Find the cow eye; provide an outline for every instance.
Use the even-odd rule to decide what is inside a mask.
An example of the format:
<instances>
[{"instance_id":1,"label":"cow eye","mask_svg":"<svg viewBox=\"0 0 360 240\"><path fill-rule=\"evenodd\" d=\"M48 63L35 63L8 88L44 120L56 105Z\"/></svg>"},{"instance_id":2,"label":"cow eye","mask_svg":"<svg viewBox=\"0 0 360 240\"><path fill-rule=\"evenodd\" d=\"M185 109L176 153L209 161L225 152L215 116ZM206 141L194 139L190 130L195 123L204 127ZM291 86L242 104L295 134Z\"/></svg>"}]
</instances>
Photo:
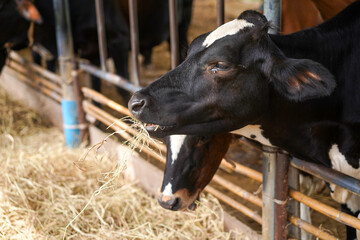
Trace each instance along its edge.
<instances>
[{"instance_id":1,"label":"cow eye","mask_svg":"<svg viewBox=\"0 0 360 240\"><path fill-rule=\"evenodd\" d=\"M230 69L230 66L229 65L222 62L218 62L216 63L211 65L209 71L213 73L217 73L219 71L225 71Z\"/></svg>"}]
</instances>

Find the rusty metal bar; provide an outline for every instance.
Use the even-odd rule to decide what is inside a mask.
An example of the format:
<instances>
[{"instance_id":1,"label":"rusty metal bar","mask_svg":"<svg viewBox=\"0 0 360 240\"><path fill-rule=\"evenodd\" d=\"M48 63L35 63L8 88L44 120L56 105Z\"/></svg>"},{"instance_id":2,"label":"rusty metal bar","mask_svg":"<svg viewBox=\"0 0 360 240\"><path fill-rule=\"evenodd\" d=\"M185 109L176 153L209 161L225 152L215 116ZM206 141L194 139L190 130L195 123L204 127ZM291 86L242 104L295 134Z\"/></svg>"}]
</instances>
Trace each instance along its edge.
<instances>
[{"instance_id":1,"label":"rusty metal bar","mask_svg":"<svg viewBox=\"0 0 360 240\"><path fill-rule=\"evenodd\" d=\"M103 71L97 67L89 64L83 63L79 63L79 68L95 76L112 83L113 84L120 87L125 89L133 93L141 89L141 87L136 86L130 83L125 79L119 76L118 75Z\"/></svg>"},{"instance_id":2,"label":"rusty metal bar","mask_svg":"<svg viewBox=\"0 0 360 240\"><path fill-rule=\"evenodd\" d=\"M225 15L224 4L225 6L224 0L217 0L217 26L219 26L223 24L224 24L224 13Z\"/></svg>"},{"instance_id":3,"label":"rusty metal bar","mask_svg":"<svg viewBox=\"0 0 360 240\"><path fill-rule=\"evenodd\" d=\"M54 91L60 95L58 96L60 96L62 92L60 87L52 82L42 78L33 72L32 73L31 69L27 69L22 65L14 61L9 61L8 66L13 69L20 73L33 79L38 85L42 85L51 90L52 91Z\"/></svg>"},{"instance_id":4,"label":"rusty metal bar","mask_svg":"<svg viewBox=\"0 0 360 240\"><path fill-rule=\"evenodd\" d=\"M222 201L234 208L242 213L255 221L260 224L262 224L262 219L260 215L255 211L252 210L241 204L229 197L221 193L221 192L210 186L208 186L204 189Z\"/></svg>"},{"instance_id":5,"label":"rusty metal bar","mask_svg":"<svg viewBox=\"0 0 360 240\"><path fill-rule=\"evenodd\" d=\"M291 197L300 202L321 213L337 221L357 229L360 229L360 219L340 211L324 204L316 200L311 198L304 194L300 192L290 189L289 192L290 197Z\"/></svg>"},{"instance_id":6,"label":"rusty metal bar","mask_svg":"<svg viewBox=\"0 0 360 240\"><path fill-rule=\"evenodd\" d=\"M272 239L287 239L287 233L286 229L287 223L287 218L286 203L287 205L288 169L289 165L288 154L281 152L276 148L265 146L263 146L264 155L263 166L263 209L263 218L262 233L263 239L269 240Z\"/></svg>"},{"instance_id":7,"label":"rusty metal bar","mask_svg":"<svg viewBox=\"0 0 360 240\"><path fill-rule=\"evenodd\" d=\"M139 51L139 35L138 26L137 5L137 0L128 0L129 2L129 17L130 27L131 47L131 56L132 68L131 81L135 86L139 86L140 85L139 74L139 63L138 59Z\"/></svg>"},{"instance_id":8,"label":"rusty metal bar","mask_svg":"<svg viewBox=\"0 0 360 240\"><path fill-rule=\"evenodd\" d=\"M13 60L21 64L29 66L30 69L38 73L48 79L60 85L61 83L61 78L60 76L49 71L43 68L36 64L32 63L25 59L17 53L15 51L11 51L9 55L11 60Z\"/></svg>"},{"instance_id":9,"label":"rusty metal bar","mask_svg":"<svg viewBox=\"0 0 360 240\"><path fill-rule=\"evenodd\" d=\"M329 182L333 183L350 191L355 194L360 195L360 180L327 167L317 164L305 161L296 158L292 158L291 165L296 168L302 171L306 172L327 182Z\"/></svg>"},{"instance_id":10,"label":"rusty metal bar","mask_svg":"<svg viewBox=\"0 0 360 240\"><path fill-rule=\"evenodd\" d=\"M290 166L289 171L289 187L290 187L298 191L299 191L300 187L299 178L299 170L295 168ZM294 199L290 199L288 205L288 212L294 217L299 218L300 216L300 203L294 200ZM290 225L288 229L288 231L289 237L299 239L301 238L302 231L297 227L293 226L295 225Z\"/></svg>"},{"instance_id":11,"label":"rusty metal bar","mask_svg":"<svg viewBox=\"0 0 360 240\"><path fill-rule=\"evenodd\" d=\"M107 53L106 35L106 31L104 17L103 4L103 0L95 0L96 15L97 25L98 40L99 48L99 52L101 68L104 71L108 70L107 69L106 65Z\"/></svg>"},{"instance_id":12,"label":"rusty metal bar","mask_svg":"<svg viewBox=\"0 0 360 240\"><path fill-rule=\"evenodd\" d=\"M33 81L29 80L28 76L26 76L19 72L16 72L16 70L10 68L8 68L17 73L16 75L17 79L23 82L33 88L40 91L41 92L45 95L49 97L59 103L61 102L61 96L57 93L42 86L40 86L36 83Z\"/></svg>"},{"instance_id":13,"label":"rusty metal bar","mask_svg":"<svg viewBox=\"0 0 360 240\"><path fill-rule=\"evenodd\" d=\"M263 177L261 173L248 167L241 165L235 162L234 161L235 166L236 166L234 171L237 173L247 176L259 182L261 182L263 181Z\"/></svg>"},{"instance_id":14,"label":"rusty metal bar","mask_svg":"<svg viewBox=\"0 0 360 240\"><path fill-rule=\"evenodd\" d=\"M213 179L211 180L213 181L229 190L237 195L242 198L250 202L259 207L262 207L262 200L258 197L254 195L240 187L217 175L214 175Z\"/></svg>"},{"instance_id":15,"label":"rusty metal bar","mask_svg":"<svg viewBox=\"0 0 360 240\"><path fill-rule=\"evenodd\" d=\"M123 122L126 126L122 125L120 121L103 110L97 107L89 102L85 100L83 103L84 108L85 112L96 118L98 120L102 122L107 125L114 130L121 136L128 141L133 144L135 144L136 140L129 134L125 131L129 130L129 126ZM138 149L148 154L163 163L167 162L166 161L164 157L159 155L153 150L147 148L146 145L144 148L141 144L141 146L137 146Z\"/></svg>"},{"instance_id":16,"label":"rusty metal bar","mask_svg":"<svg viewBox=\"0 0 360 240\"><path fill-rule=\"evenodd\" d=\"M294 216L290 216L289 219L289 221L297 227L309 233L310 233L316 237L325 240L339 240L339 239L328 233L304 221L299 218ZM300 239L299 237L298 239Z\"/></svg>"},{"instance_id":17,"label":"rusty metal bar","mask_svg":"<svg viewBox=\"0 0 360 240\"><path fill-rule=\"evenodd\" d=\"M171 68L174 69L179 63L179 47L178 28L177 13L177 9L176 0L169 0L169 10L170 30L170 38L171 58Z\"/></svg>"}]
</instances>

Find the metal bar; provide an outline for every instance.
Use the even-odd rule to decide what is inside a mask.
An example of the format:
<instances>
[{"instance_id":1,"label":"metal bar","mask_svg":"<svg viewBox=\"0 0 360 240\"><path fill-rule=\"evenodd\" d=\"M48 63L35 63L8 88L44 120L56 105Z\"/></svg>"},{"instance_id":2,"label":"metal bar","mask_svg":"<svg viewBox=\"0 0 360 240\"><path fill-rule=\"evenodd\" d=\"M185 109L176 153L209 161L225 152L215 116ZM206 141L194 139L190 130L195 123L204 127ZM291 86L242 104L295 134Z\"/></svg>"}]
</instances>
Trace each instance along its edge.
<instances>
[{"instance_id":1,"label":"metal bar","mask_svg":"<svg viewBox=\"0 0 360 240\"><path fill-rule=\"evenodd\" d=\"M79 63L79 68L102 79L112 83L113 84L120 87L125 89L133 93L139 90L141 90L141 87L136 86L130 83L125 79L119 76L118 75L103 71L97 67L89 64L83 63Z\"/></svg>"},{"instance_id":2,"label":"metal bar","mask_svg":"<svg viewBox=\"0 0 360 240\"><path fill-rule=\"evenodd\" d=\"M179 45L178 30L177 11L176 0L169 0L169 10L170 30L170 38L171 58L171 68L174 69L179 63Z\"/></svg>"},{"instance_id":3,"label":"metal bar","mask_svg":"<svg viewBox=\"0 0 360 240\"><path fill-rule=\"evenodd\" d=\"M311 198L304 194L300 192L290 189L289 192L290 197L291 197L300 202L321 213L339 222L347 225L357 229L360 229L360 219L340 211L324 204L316 200Z\"/></svg>"},{"instance_id":4,"label":"metal bar","mask_svg":"<svg viewBox=\"0 0 360 240\"><path fill-rule=\"evenodd\" d=\"M234 193L238 196L250 202L259 207L262 207L262 199L254 195L240 187L217 175L214 175L213 179L211 180L213 181L218 184L219 184L224 187L230 191Z\"/></svg>"},{"instance_id":5,"label":"metal bar","mask_svg":"<svg viewBox=\"0 0 360 240\"><path fill-rule=\"evenodd\" d=\"M81 141L83 142L87 141L89 136L88 131L87 123L84 110L82 106L83 96L81 91L80 82L80 78L81 74L78 70L78 64L74 64L73 67L74 67L72 76L73 78L73 86L75 93L76 103L78 107L77 108L78 120L81 127L80 130Z\"/></svg>"},{"instance_id":6,"label":"metal bar","mask_svg":"<svg viewBox=\"0 0 360 240\"><path fill-rule=\"evenodd\" d=\"M210 186L208 186L204 189L219 199L237 210L241 212L245 215L257 222L257 223L262 224L262 219L260 215L255 211L252 210L241 204L212 187Z\"/></svg>"},{"instance_id":7,"label":"metal bar","mask_svg":"<svg viewBox=\"0 0 360 240\"><path fill-rule=\"evenodd\" d=\"M235 172L249 177L259 182L261 182L263 181L263 177L261 173L248 167L241 165L235 162L234 161L235 168Z\"/></svg>"},{"instance_id":8,"label":"metal bar","mask_svg":"<svg viewBox=\"0 0 360 240\"><path fill-rule=\"evenodd\" d=\"M15 51L11 51L9 55L11 60L13 60L20 63L21 64L29 66L30 69L38 73L42 76L60 85L62 80L60 76L43 68L36 64L32 63L25 59L17 53Z\"/></svg>"},{"instance_id":9,"label":"metal bar","mask_svg":"<svg viewBox=\"0 0 360 240\"><path fill-rule=\"evenodd\" d=\"M291 165L296 168L302 171L306 172L323 180L327 182L329 182L333 183L350 191L355 194L360 195L360 180L350 176L324 166L318 164L312 163L295 158L293 158L291 162Z\"/></svg>"},{"instance_id":10,"label":"metal bar","mask_svg":"<svg viewBox=\"0 0 360 240\"><path fill-rule=\"evenodd\" d=\"M47 96L59 103L61 102L61 96L57 93L42 86L40 86L36 83L33 81L29 80L28 76L26 76L19 72L11 68L8 69L10 69L16 73L16 78L21 81L33 88L40 91L42 93L46 96Z\"/></svg>"},{"instance_id":11,"label":"metal bar","mask_svg":"<svg viewBox=\"0 0 360 240\"><path fill-rule=\"evenodd\" d=\"M339 239L320 229L304 221L299 218L294 216L290 216L289 219L289 221L295 225L297 227L309 233L310 233L316 237L325 240L339 240ZM299 239L301 238L296 238Z\"/></svg>"},{"instance_id":12,"label":"metal bar","mask_svg":"<svg viewBox=\"0 0 360 240\"><path fill-rule=\"evenodd\" d=\"M106 35L106 31L104 17L103 4L103 0L95 0L96 13L97 25L98 40L99 48L99 52L101 68L104 72L105 71L107 70L106 66L107 52Z\"/></svg>"},{"instance_id":13,"label":"metal bar","mask_svg":"<svg viewBox=\"0 0 360 240\"><path fill-rule=\"evenodd\" d=\"M56 29L57 46L60 66L60 71L62 80L63 98L61 102L62 108L65 138L66 146L73 148L78 147L81 142L80 127L77 112L77 108L75 92L73 87L71 74L73 67L72 65L74 60L73 45L71 30L69 7L68 0L53 0L54 6Z\"/></svg>"},{"instance_id":14,"label":"metal bar","mask_svg":"<svg viewBox=\"0 0 360 240\"><path fill-rule=\"evenodd\" d=\"M299 191L300 187L299 178L299 170L293 167L289 167L289 186L294 189L298 191ZM294 217L299 218L300 216L300 203L294 200L294 199L290 199L292 200L289 200L288 208L288 212ZM299 228L294 226L295 225L290 225L288 229L289 237L299 239L301 238L301 234L302 232Z\"/></svg>"},{"instance_id":15,"label":"metal bar","mask_svg":"<svg viewBox=\"0 0 360 240\"><path fill-rule=\"evenodd\" d=\"M263 218L262 233L263 239L287 239L287 233L286 229L287 223L287 213L286 209L287 197L288 168L289 164L288 158L288 154L281 152L276 148L265 146L263 146L264 155L263 168L263 215L262 213Z\"/></svg>"},{"instance_id":16,"label":"metal bar","mask_svg":"<svg viewBox=\"0 0 360 240\"><path fill-rule=\"evenodd\" d=\"M277 34L280 30L281 32L281 0L264 0L264 14L268 20L272 22L272 24L276 26L278 28L276 29L270 28L269 31L269 33L273 34Z\"/></svg>"},{"instance_id":17,"label":"metal bar","mask_svg":"<svg viewBox=\"0 0 360 240\"><path fill-rule=\"evenodd\" d=\"M129 17L130 27L131 47L131 52L132 70L131 81L135 86L139 86L140 85L139 76L139 63L138 59L139 51L139 35L138 26L137 5L137 0L129 0Z\"/></svg>"},{"instance_id":18,"label":"metal bar","mask_svg":"<svg viewBox=\"0 0 360 240\"><path fill-rule=\"evenodd\" d=\"M33 79L38 85L42 85L51 90L52 91L54 91L60 95L61 95L61 88L52 82L42 78L29 69L26 68L22 65L14 61L10 61L8 65L9 67L26 76Z\"/></svg>"},{"instance_id":19,"label":"metal bar","mask_svg":"<svg viewBox=\"0 0 360 240\"><path fill-rule=\"evenodd\" d=\"M223 24L224 24L224 12L225 14L224 7L224 0L217 0L217 26L219 26Z\"/></svg>"},{"instance_id":20,"label":"metal bar","mask_svg":"<svg viewBox=\"0 0 360 240\"><path fill-rule=\"evenodd\" d=\"M113 110L117 111L126 115L130 114L127 108L124 107L107 98L101 94L91 89L83 87L82 90L85 96L90 98L113 109ZM135 129L129 125L114 117L108 113L104 111L101 111L101 113L105 114L109 117L106 118L116 121L117 125L118 125L125 130L135 136L139 134L139 132ZM152 142L148 143L152 145L156 148L159 148L162 152L166 152L166 147L162 144L152 144ZM95 109L98 110L102 110L100 109ZM89 105L92 106L94 105Z\"/></svg>"}]
</instances>

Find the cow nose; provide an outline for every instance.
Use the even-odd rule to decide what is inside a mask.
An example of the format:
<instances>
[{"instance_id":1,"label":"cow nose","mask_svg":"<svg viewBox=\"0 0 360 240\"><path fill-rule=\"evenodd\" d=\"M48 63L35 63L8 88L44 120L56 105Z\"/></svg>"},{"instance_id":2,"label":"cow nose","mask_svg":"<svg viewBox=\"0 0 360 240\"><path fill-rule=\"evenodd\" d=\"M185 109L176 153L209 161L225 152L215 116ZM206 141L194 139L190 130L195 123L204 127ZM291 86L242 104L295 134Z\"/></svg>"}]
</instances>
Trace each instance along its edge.
<instances>
[{"instance_id":1,"label":"cow nose","mask_svg":"<svg viewBox=\"0 0 360 240\"><path fill-rule=\"evenodd\" d=\"M160 205L161 206L166 209L172 210L174 211L179 210L181 204L181 199L180 198L176 198L173 196L169 196L161 194L159 198L158 197L158 201Z\"/></svg>"},{"instance_id":2,"label":"cow nose","mask_svg":"<svg viewBox=\"0 0 360 240\"><path fill-rule=\"evenodd\" d=\"M135 94L130 100L128 104L128 107L132 114L136 117L139 115L147 104L147 99L139 94Z\"/></svg>"}]
</instances>

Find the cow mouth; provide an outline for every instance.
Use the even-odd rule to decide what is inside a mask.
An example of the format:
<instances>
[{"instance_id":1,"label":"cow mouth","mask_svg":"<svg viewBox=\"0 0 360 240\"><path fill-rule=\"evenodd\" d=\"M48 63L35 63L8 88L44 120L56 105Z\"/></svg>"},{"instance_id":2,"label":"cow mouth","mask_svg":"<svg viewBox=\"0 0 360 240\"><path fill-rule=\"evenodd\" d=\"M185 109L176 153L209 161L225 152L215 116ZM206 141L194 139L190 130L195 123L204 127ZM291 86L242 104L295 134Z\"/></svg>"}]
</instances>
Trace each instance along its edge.
<instances>
[{"instance_id":1,"label":"cow mouth","mask_svg":"<svg viewBox=\"0 0 360 240\"><path fill-rule=\"evenodd\" d=\"M151 123L143 123L143 125L147 132L151 134L152 133L159 131L160 132L165 132L170 130L174 128L176 126L174 125L162 125Z\"/></svg>"}]
</instances>

